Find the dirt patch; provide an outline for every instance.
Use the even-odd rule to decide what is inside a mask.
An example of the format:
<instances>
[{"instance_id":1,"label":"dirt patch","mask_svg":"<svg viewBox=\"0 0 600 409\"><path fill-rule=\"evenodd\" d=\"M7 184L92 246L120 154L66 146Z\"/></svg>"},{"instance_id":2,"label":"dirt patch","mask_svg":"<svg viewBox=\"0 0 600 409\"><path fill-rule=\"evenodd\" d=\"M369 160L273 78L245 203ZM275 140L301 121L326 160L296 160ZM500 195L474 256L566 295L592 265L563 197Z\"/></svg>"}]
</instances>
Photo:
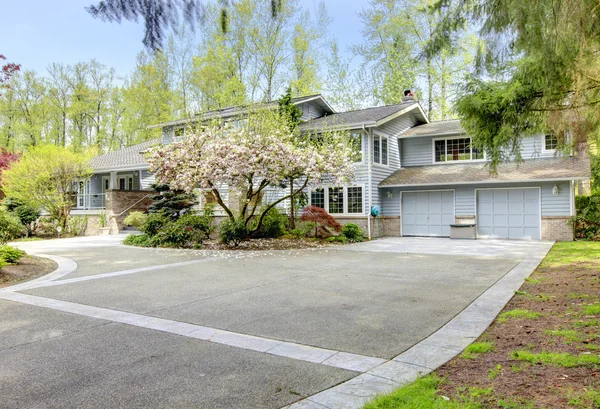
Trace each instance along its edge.
<instances>
[{"instance_id":1,"label":"dirt patch","mask_svg":"<svg viewBox=\"0 0 600 409\"><path fill-rule=\"evenodd\" d=\"M44 258L32 256L24 256L20 261L14 264L3 267L0 271L0 288L10 286L25 281L31 280L49 273L55 270L58 266L54 261Z\"/></svg>"},{"instance_id":2,"label":"dirt patch","mask_svg":"<svg viewBox=\"0 0 600 409\"><path fill-rule=\"evenodd\" d=\"M219 242L218 240L210 240L203 243L202 250L247 250L251 251L264 250L287 250L298 249L319 248L330 247L340 244L318 239L310 239L266 238L264 239L251 239L243 241L237 246L229 246Z\"/></svg>"},{"instance_id":3,"label":"dirt patch","mask_svg":"<svg viewBox=\"0 0 600 409\"><path fill-rule=\"evenodd\" d=\"M514 358L513 351L546 352L556 354L568 353L576 356L600 354L600 315L588 315L591 307L600 301L600 262L594 262L543 263L508 304L504 311L519 309L542 314L537 318L508 318L505 323L494 322L478 341L490 341L495 345L494 351L478 355L472 359L457 357L435 372L447 381L440 387L440 395L455 397L460 394L473 393L473 387L481 389L479 400L487 403L485 407L526 408L596 408L600 383L600 365L594 364L570 368L546 363L528 362Z\"/></svg>"}]
</instances>

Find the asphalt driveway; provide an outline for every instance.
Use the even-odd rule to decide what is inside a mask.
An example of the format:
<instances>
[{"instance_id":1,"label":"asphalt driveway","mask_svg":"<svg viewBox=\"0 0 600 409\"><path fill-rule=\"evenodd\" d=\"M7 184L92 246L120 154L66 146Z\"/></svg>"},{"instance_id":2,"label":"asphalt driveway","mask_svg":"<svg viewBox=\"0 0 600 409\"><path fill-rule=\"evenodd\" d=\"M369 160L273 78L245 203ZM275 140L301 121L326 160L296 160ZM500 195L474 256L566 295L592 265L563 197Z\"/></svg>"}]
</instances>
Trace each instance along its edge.
<instances>
[{"instance_id":1,"label":"asphalt driveway","mask_svg":"<svg viewBox=\"0 0 600 409\"><path fill-rule=\"evenodd\" d=\"M278 408L337 385L390 360L438 330L528 256L547 252L551 243L515 241L452 241L448 239L389 239L317 250L254 252L221 252L141 249L122 246L116 237L100 237L22 243L27 251L69 258L77 263L77 268L68 274L14 291L0 291L0 381L4 389L0 407L115 407Z\"/></svg>"}]
</instances>

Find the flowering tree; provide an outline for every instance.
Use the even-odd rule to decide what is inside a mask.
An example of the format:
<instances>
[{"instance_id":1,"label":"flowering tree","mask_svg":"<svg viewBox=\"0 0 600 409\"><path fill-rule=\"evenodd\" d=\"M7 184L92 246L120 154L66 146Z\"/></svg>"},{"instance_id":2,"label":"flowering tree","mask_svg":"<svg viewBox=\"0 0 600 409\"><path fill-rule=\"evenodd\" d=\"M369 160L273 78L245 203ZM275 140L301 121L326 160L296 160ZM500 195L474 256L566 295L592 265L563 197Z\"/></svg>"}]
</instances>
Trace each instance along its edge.
<instances>
[{"instance_id":1,"label":"flowering tree","mask_svg":"<svg viewBox=\"0 0 600 409\"><path fill-rule=\"evenodd\" d=\"M20 64L10 63L6 63L0 66L0 96L1 94L2 88L8 87L8 83L13 75L17 73L20 69ZM4 55L0 54L0 60L5 60L7 59Z\"/></svg>"},{"instance_id":2,"label":"flowering tree","mask_svg":"<svg viewBox=\"0 0 600 409\"><path fill-rule=\"evenodd\" d=\"M336 185L353 179L354 168L350 159L351 151L344 133L327 133L299 138L281 126L272 126L264 122L257 125L250 122L244 129L233 129L226 127L216 127L193 134L183 141L155 148L149 154L148 159L157 181L188 192L195 188L211 189L217 202L232 220L243 219L247 227L254 216L257 220L249 235L260 230L263 219L267 212L281 202L299 193L310 184L332 183ZM270 186L278 186L291 179L301 182L278 199L259 209L260 199L264 190ZM224 201L218 189L224 186L243 192L243 198L237 214Z\"/></svg>"}]
</instances>

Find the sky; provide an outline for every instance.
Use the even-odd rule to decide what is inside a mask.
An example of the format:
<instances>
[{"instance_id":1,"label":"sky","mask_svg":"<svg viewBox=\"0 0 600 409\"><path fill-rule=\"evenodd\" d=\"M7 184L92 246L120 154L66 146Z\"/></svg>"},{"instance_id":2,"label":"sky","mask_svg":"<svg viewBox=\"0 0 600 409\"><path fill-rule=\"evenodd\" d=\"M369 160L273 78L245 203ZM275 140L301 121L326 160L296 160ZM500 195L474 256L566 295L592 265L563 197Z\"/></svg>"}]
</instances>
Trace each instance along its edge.
<instances>
[{"instance_id":1,"label":"sky","mask_svg":"<svg viewBox=\"0 0 600 409\"><path fill-rule=\"evenodd\" d=\"M0 25L0 53L6 56L8 61L21 64L23 70L33 69L41 74L46 74L46 67L54 61L69 64L96 59L101 63L114 68L118 75L125 75L133 69L137 55L142 49L143 28L142 19L137 23L124 21L120 24L103 22L90 16L83 7L99 2L96 0L23 0L19 1L3 1L2 8L3 21ZM357 14L363 8L368 6L368 0L324 0L333 21L329 31L337 39L341 51L346 51L351 45L360 41L361 33L361 24ZM303 5L312 10L316 9L317 0L299 0Z\"/></svg>"}]
</instances>

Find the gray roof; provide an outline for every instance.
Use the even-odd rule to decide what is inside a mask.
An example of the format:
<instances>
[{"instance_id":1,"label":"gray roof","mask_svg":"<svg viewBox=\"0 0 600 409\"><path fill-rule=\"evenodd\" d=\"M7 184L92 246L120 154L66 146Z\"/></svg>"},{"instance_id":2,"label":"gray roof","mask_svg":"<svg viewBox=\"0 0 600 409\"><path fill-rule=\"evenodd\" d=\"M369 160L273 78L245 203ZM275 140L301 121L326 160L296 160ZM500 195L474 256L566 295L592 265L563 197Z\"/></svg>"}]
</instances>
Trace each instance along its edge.
<instances>
[{"instance_id":1,"label":"gray roof","mask_svg":"<svg viewBox=\"0 0 600 409\"><path fill-rule=\"evenodd\" d=\"M159 124L151 125L146 128L149 129L168 126L182 125L194 121L205 121L213 119L236 117L247 113L252 108L260 107L263 108L273 108L278 106L279 101L272 101L267 103L235 106L216 110L213 110L198 114L192 118L186 118ZM307 96L293 98L292 103L296 105L315 100L321 100L319 104L326 112L335 113L335 112L320 93Z\"/></svg>"},{"instance_id":2,"label":"gray roof","mask_svg":"<svg viewBox=\"0 0 600 409\"><path fill-rule=\"evenodd\" d=\"M456 134L465 133L460 124L460 120L455 119L453 120L435 121L425 124L416 126L410 129L403 133L401 137L412 137L433 135Z\"/></svg>"},{"instance_id":3,"label":"gray roof","mask_svg":"<svg viewBox=\"0 0 600 409\"><path fill-rule=\"evenodd\" d=\"M128 167L136 167L144 165L147 165L143 153L151 147L160 143L162 139L155 139L117 150L96 157L91 160L90 165L94 170L117 167L127 168Z\"/></svg>"},{"instance_id":4,"label":"gray roof","mask_svg":"<svg viewBox=\"0 0 600 409\"><path fill-rule=\"evenodd\" d=\"M449 185L527 181L590 179L590 162L588 157L556 157L548 158L527 160L519 164L511 163L503 163L498 166L497 175L491 175L485 163L442 164L401 168L380 183L378 187L395 186Z\"/></svg>"},{"instance_id":5,"label":"gray roof","mask_svg":"<svg viewBox=\"0 0 600 409\"><path fill-rule=\"evenodd\" d=\"M314 119L299 124L299 131L307 131L323 129L334 129L338 128L342 129L346 129L364 126L377 126L379 122L407 108L412 107L416 108L419 104L412 99L403 102L399 104L368 108L364 109L339 113L326 116Z\"/></svg>"}]
</instances>

